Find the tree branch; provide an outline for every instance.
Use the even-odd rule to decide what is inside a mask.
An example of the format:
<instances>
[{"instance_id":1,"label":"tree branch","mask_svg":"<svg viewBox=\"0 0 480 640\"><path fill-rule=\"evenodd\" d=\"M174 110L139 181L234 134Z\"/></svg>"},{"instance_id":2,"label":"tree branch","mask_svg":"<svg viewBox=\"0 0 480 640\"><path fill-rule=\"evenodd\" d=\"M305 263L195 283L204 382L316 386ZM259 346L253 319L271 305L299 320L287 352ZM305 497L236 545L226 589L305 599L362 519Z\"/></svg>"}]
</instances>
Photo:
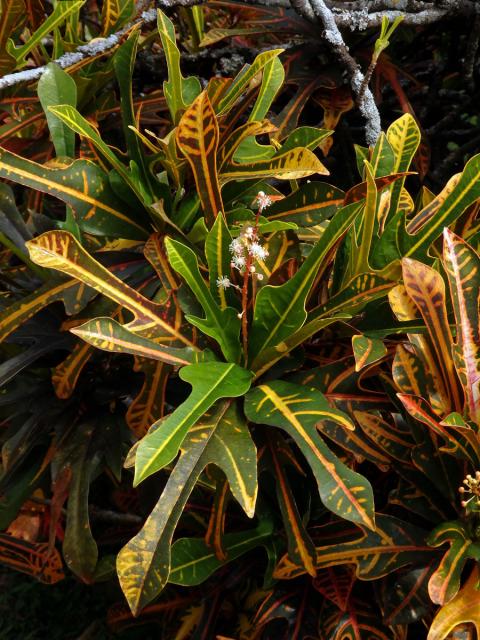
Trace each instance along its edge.
<instances>
[{"instance_id":1,"label":"tree branch","mask_svg":"<svg viewBox=\"0 0 480 640\"><path fill-rule=\"evenodd\" d=\"M322 21L324 28L324 37L349 74L351 86L358 99L358 107L366 122L365 136L368 145L374 145L381 132L381 122L380 115L373 96L365 81L365 77L358 64L350 54L338 27L333 13L323 0L307 0L296 0L292 0L292 4L296 10L305 13L309 18L312 14Z\"/></svg>"}]
</instances>

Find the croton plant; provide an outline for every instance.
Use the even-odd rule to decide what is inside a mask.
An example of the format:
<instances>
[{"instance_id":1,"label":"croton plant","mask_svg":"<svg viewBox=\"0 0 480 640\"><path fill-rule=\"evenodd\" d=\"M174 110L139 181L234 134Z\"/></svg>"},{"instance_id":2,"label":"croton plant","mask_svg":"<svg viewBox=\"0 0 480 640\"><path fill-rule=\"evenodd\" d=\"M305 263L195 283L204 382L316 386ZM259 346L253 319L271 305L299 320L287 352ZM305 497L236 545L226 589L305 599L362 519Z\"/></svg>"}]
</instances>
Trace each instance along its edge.
<instances>
[{"instance_id":1,"label":"croton plant","mask_svg":"<svg viewBox=\"0 0 480 640\"><path fill-rule=\"evenodd\" d=\"M1 392L0 562L50 584L73 577L87 584L108 580L115 597L107 618L113 631L157 621L166 638L414 640L473 639L480 630L480 438L480 275L479 240L480 156L476 156L436 194L410 180L423 134L410 112L395 120L372 148L354 146L359 179L344 190L330 183L326 166L335 125L331 98L353 107L343 88L300 72L307 54L268 47L232 77L183 77L179 46L194 52L223 38L220 9L183 8L181 24L189 39L180 46L171 20L159 10L157 25L129 27L113 50L65 70L50 62L40 80L3 90L0 132ZM18 14L7 28L15 35L28 19L32 37L21 48L3 40L2 72L22 67L31 51L41 52L44 35L53 34L53 59L86 39L77 19L83 1L57 3L56 21ZM138 56L160 50L166 63L164 86L142 92L135 69ZM123 2L124 14L102 13L103 36L114 32L131 17L133 3ZM263 20L287 31L293 20L281 10L264 8ZM323 127L300 126L307 103Z\"/></svg>"}]
</instances>

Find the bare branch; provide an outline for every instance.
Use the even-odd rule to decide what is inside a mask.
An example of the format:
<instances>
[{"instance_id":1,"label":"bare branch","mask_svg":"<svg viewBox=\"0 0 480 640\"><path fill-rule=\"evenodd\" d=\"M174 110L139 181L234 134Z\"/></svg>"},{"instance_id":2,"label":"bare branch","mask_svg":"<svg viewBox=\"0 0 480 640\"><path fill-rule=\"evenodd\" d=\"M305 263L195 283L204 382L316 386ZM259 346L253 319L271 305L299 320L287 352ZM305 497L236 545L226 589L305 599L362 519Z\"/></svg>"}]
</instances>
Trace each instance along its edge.
<instances>
[{"instance_id":1,"label":"bare branch","mask_svg":"<svg viewBox=\"0 0 480 640\"><path fill-rule=\"evenodd\" d=\"M119 44L121 37L126 33L134 26L141 23L148 23L156 20L156 11L152 9L144 12L135 20L114 34L104 38L96 38L85 45L81 45L73 52L69 52L63 55L59 58L53 61L61 67L66 68L74 65L87 58L90 58L107 52ZM30 82L39 79L46 69L46 65L10 74L4 75L0 80L0 90L10 87L22 82Z\"/></svg>"},{"instance_id":2,"label":"bare branch","mask_svg":"<svg viewBox=\"0 0 480 640\"><path fill-rule=\"evenodd\" d=\"M373 96L365 81L365 77L358 64L350 54L332 12L323 0L307 0L292 0L292 4L296 10L306 14L309 19L312 13L322 21L324 28L324 37L348 72L352 88L355 94L359 99L358 107L366 122L366 129L365 133L367 144L371 145L375 143L381 132L381 122L380 115Z\"/></svg>"}]
</instances>

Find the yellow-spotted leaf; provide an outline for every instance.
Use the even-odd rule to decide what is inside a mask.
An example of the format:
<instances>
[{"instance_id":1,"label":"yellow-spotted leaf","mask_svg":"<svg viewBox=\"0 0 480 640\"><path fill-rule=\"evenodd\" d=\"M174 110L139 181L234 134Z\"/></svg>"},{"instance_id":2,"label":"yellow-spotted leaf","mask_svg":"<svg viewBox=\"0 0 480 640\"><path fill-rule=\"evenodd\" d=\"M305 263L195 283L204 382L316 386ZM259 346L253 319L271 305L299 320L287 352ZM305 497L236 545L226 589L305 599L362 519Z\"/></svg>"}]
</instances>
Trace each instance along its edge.
<instances>
[{"instance_id":1,"label":"yellow-spotted leaf","mask_svg":"<svg viewBox=\"0 0 480 640\"><path fill-rule=\"evenodd\" d=\"M318 529L317 534L319 540L332 540L332 544L326 544L316 547L317 557L317 570L333 566L348 564L355 564L357 577L363 580L372 580L385 576L403 566L417 562L425 563L426 558L430 558L433 553L432 548L427 545L425 532L417 527L389 515L376 513L376 530L370 530L361 525L362 535L358 536L358 529L354 529L345 522L341 528L336 524L334 532L329 524ZM294 578L305 572L299 567L289 565L283 557L273 574L279 579ZM334 542L340 537L347 541Z\"/></svg>"},{"instance_id":2,"label":"yellow-spotted leaf","mask_svg":"<svg viewBox=\"0 0 480 640\"><path fill-rule=\"evenodd\" d=\"M52 384L58 398L63 399L68 399L74 391L81 372L90 359L93 354L94 350L89 344L79 341L74 347L72 351L67 358L53 369L52 376Z\"/></svg>"},{"instance_id":3,"label":"yellow-spotted leaf","mask_svg":"<svg viewBox=\"0 0 480 640\"><path fill-rule=\"evenodd\" d=\"M413 234L417 233L422 227L425 224L435 216L447 197L457 185L461 177L460 173L452 176L440 193L436 196L432 195L432 199L424 205L422 209L411 219L406 228L408 233Z\"/></svg>"},{"instance_id":4,"label":"yellow-spotted leaf","mask_svg":"<svg viewBox=\"0 0 480 640\"><path fill-rule=\"evenodd\" d=\"M102 25L102 34L105 36L118 30L128 21L133 17L135 7L134 0L104 0L102 8L102 13L101 17Z\"/></svg>"},{"instance_id":5,"label":"yellow-spotted leaf","mask_svg":"<svg viewBox=\"0 0 480 640\"><path fill-rule=\"evenodd\" d=\"M189 163L193 172L199 196L201 200L208 226L211 226L218 215L223 213L223 205L217 173L217 153L219 138L219 131L216 116L209 99L207 92L203 91L183 114L176 131L177 144Z\"/></svg>"},{"instance_id":6,"label":"yellow-spotted leaf","mask_svg":"<svg viewBox=\"0 0 480 640\"><path fill-rule=\"evenodd\" d=\"M472 570L468 579L464 585L454 598L447 604L440 609L433 620L428 633L427 640L446 640L451 637L456 628L465 624L472 624L476 631L477 637L480 637L480 594L479 590L480 574L478 565L475 565Z\"/></svg>"},{"instance_id":7,"label":"yellow-spotted leaf","mask_svg":"<svg viewBox=\"0 0 480 640\"><path fill-rule=\"evenodd\" d=\"M469 558L480 560L480 545L474 541L460 520L444 523L435 529L429 537L427 542L433 547L438 547L446 543L450 544L449 548L445 553L440 563L429 580L428 589L431 600L435 603L442 605L451 601L458 592L463 568Z\"/></svg>"},{"instance_id":8,"label":"yellow-spotted leaf","mask_svg":"<svg viewBox=\"0 0 480 640\"><path fill-rule=\"evenodd\" d=\"M124 353L160 361L173 366L184 366L192 363L195 359L196 352L192 349L179 349L156 343L149 339L138 335L113 319L108 317L99 317L88 321L70 331L92 346L113 353Z\"/></svg>"},{"instance_id":9,"label":"yellow-spotted leaf","mask_svg":"<svg viewBox=\"0 0 480 640\"><path fill-rule=\"evenodd\" d=\"M182 453L169 478L157 503L141 531L120 551L117 561L117 569L121 586L132 612L136 615L166 586L170 572L172 539L177 523L200 474L208 464L215 464L224 472L229 482L232 493L250 518L254 515L257 492L257 472L256 451L245 420L236 404L221 403L216 410L206 415L191 429L182 446Z\"/></svg>"},{"instance_id":10,"label":"yellow-spotted leaf","mask_svg":"<svg viewBox=\"0 0 480 640\"><path fill-rule=\"evenodd\" d=\"M387 350L382 339L372 338L362 335L355 335L352 339L352 347L356 363L355 368L356 371L361 371L364 367L379 361L387 355Z\"/></svg>"},{"instance_id":11,"label":"yellow-spotted leaf","mask_svg":"<svg viewBox=\"0 0 480 640\"><path fill-rule=\"evenodd\" d=\"M155 429L140 442L136 454L135 475L134 484L137 485L151 475L168 464L175 458L182 443L190 428L221 398L232 398L244 395L250 387L252 376L250 372L232 363L209 362L205 363L192 364L180 370L180 378L192 386L192 391L186 400L181 404Z\"/></svg>"},{"instance_id":12,"label":"yellow-spotted leaf","mask_svg":"<svg viewBox=\"0 0 480 640\"><path fill-rule=\"evenodd\" d=\"M445 197L436 211L422 225L420 229L414 236L401 229L398 238L403 255L421 260L428 259L428 250L432 243L442 234L445 227L450 227L461 215L466 209L480 197L480 154L474 156L467 162L459 179Z\"/></svg>"},{"instance_id":13,"label":"yellow-spotted leaf","mask_svg":"<svg viewBox=\"0 0 480 640\"><path fill-rule=\"evenodd\" d=\"M274 381L257 387L247 394L245 402L245 412L249 420L256 423L265 424L283 429L293 438L307 460L316 478L321 499L325 506L331 511L341 517L371 529L375 529L373 495L369 482L359 474L349 469L326 445L318 433L317 425L323 421L331 421L351 430L353 425L344 413L330 407L325 397L317 389L280 381Z\"/></svg>"},{"instance_id":14,"label":"yellow-spotted leaf","mask_svg":"<svg viewBox=\"0 0 480 640\"><path fill-rule=\"evenodd\" d=\"M403 277L406 291L417 307L423 318L429 334L435 360L435 367L440 371L444 385L448 392L446 400L450 403L446 413L456 410L461 412L463 405L463 393L461 389L453 361L451 347L453 340L448 320L446 308L446 297L444 280L436 270L410 258L403 258L402 263Z\"/></svg>"},{"instance_id":15,"label":"yellow-spotted leaf","mask_svg":"<svg viewBox=\"0 0 480 640\"><path fill-rule=\"evenodd\" d=\"M82 310L85 306L96 294L93 290L72 279L65 279L47 283L32 293L21 298L5 308L0 314L0 343L4 340L14 331L46 306L58 301L63 301L67 314L72 315Z\"/></svg>"},{"instance_id":16,"label":"yellow-spotted leaf","mask_svg":"<svg viewBox=\"0 0 480 640\"><path fill-rule=\"evenodd\" d=\"M317 174L328 175L328 171L313 152L306 148L296 147L283 153L281 152L272 158L249 163L242 163L232 162L223 166L220 175L220 180L222 184L232 180L255 179L260 179L270 177L286 180L293 180L302 178Z\"/></svg>"},{"instance_id":17,"label":"yellow-spotted leaf","mask_svg":"<svg viewBox=\"0 0 480 640\"><path fill-rule=\"evenodd\" d=\"M193 348L193 344L176 329L162 319L162 307L150 301L114 275L85 251L72 234L64 231L50 231L26 243L31 259L42 266L58 270L81 281L130 311L134 316L134 320L128 325L129 329L158 339L177 340L186 346Z\"/></svg>"},{"instance_id":18,"label":"yellow-spotted leaf","mask_svg":"<svg viewBox=\"0 0 480 640\"><path fill-rule=\"evenodd\" d=\"M159 420L164 415L165 395L166 385L172 368L161 361L154 361L145 358L135 357L135 371L144 373L144 381L141 389L138 394L132 401L128 408L126 415L126 421L129 427L135 434L139 438L143 438L152 424Z\"/></svg>"},{"instance_id":19,"label":"yellow-spotted leaf","mask_svg":"<svg viewBox=\"0 0 480 640\"><path fill-rule=\"evenodd\" d=\"M454 362L465 393L468 413L472 421L480 427L480 324L479 307L480 285L480 259L477 253L464 241L446 228L444 232L444 249L443 254L445 269L448 277L455 315L457 331L457 338L453 350Z\"/></svg>"},{"instance_id":20,"label":"yellow-spotted leaf","mask_svg":"<svg viewBox=\"0 0 480 640\"><path fill-rule=\"evenodd\" d=\"M116 196L109 183L108 176L99 166L87 160L77 160L61 168L48 168L4 149L0 147L0 177L58 198L73 208L78 225L83 231L96 235L103 235L133 239L144 240L147 236L146 228L133 220L130 216L128 206Z\"/></svg>"},{"instance_id":21,"label":"yellow-spotted leaf","mask_svg":"<svg viewBox=\"0 0 480 640\"><path fill-rule=\"evenodd\" d=\"M226 92L220 100L216 109L217 115L222 115L228 112L246 89L255 76L270 62L284 51L283 49L273 49L259 54L251 65L245 65L239 72Z\"/></svg>"},{"instance_id":22,"label":"yellow-spotted leaf","mask_svg":"<svg viewBox=\"0 0 480 640\"><path fill-rule=\"evenodd\" d=\"M392 173L396 173L408 171L416 151L420 143L421 137L420 130L415 120L411 114L406 113L392 124L387 131L387 140L393 150L395 159ZM391 197L390 216L394 215L397 211L398 204L404 184L405 178L402 178L394 183L391 189Z\"/></svg>"}]
</instances>

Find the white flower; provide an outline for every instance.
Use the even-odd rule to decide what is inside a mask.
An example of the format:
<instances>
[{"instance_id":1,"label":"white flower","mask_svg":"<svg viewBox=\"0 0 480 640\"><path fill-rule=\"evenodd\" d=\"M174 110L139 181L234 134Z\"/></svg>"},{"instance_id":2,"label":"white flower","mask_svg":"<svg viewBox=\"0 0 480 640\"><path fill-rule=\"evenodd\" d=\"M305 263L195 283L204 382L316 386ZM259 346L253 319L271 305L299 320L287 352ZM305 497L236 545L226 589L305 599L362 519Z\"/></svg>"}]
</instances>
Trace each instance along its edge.
<instances>
[{"instance_id":1,"label":"white flower","mask_svg":"<svg viewBox=\"0 0 480 640\"><path fill-rule=\"evenodd\" d=\"M229 246L230 252L234 255L240 255L242 254L244 250L244 246L240 239L238 238L234 238L236 239L233 239Z\"/></svg>"},{"instance_id":2,"label":"white flower","mask_svg":"<svg viewBox=\"0 0 480 640\"><path fill-rule=\"evenodd\" d=\"M241 256L234 256L231 265L235 268L239 270L242 270L246 265L246 261L245 257L240 255Z\"/></svg>"},{"instance_id":3,"label":"white flower","mask_svg":"<svg viewBox=\"0 0 480 640\"><path fill-rule=\"evenodd\" d=\"M217 278L216 283L217 287L222 289L224 290L232 286L232 284L229 278L225 276L221 276Z\"/></svg>"},{"instance_id":4,"label":"white flower","mask_svg":"<svg viewBox=\"0 0 480 640\"><path fill-rule=\"evenodd\" d=\"M266 208L272 204L272 199L262 191L259 191L256 198L255 197L255 201L258 205L260 211L262 211Z\"/></svg>"},{"instance_id":5,"label":"white flower","mask_svg":"<svg viewBox=\"0 0 480 640\"><path fill-rule=\"evenodd\" d=\"M250 244L249 251L249 252L251 256L258 260L264 260L268 255L268 251L258 243L254 242Z\"/></svg>"},{"instance_id":6,"label":"white flower","mask_svg":"<svg viewBox=\"0 0 480 640\"><path fill-rule=\"evenodd\" d=\"M243 235L245 238L252 239L254 234L254 230L253 227L249 226L244 230Z\"/></svg>"}]
</instances>

